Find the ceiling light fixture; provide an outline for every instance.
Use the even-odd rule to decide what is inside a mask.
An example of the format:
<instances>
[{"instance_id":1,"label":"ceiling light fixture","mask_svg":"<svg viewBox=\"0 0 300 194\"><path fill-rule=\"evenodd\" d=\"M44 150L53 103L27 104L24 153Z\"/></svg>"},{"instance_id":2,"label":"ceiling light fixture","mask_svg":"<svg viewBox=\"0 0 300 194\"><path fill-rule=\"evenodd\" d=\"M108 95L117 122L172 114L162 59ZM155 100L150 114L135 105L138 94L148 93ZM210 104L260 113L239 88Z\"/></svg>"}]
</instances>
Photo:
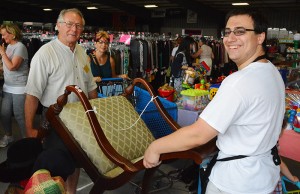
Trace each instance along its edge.
<instances>
[{"instance_id":1,"label":"ceiling light fixture","mask_svg":"<svg viewBox=\"0 0 300 194\"><path fill-rule=\"evenodd\" d=\"M242 6L249 5L249 3L232 3L233 6Z\"/></svg>"},{"instance_id":2,"label":"ceiling light fixture","mask_svg":"<svg viewBox=\"0 0 300 194\"><path fill-rule=\"evenodd\" d=\"M144 5L145 8L155 8L159 6L153 4L151 5Z\"/></svg>"},{"instance_id":3,"label":"ceiling light fixture","mask_svg":"<svg viewBox=\"0 0 300 194\"><path fill-rule=\"evenodd\" d=\"M47 11L51 11L53 10L49 8L45 8L42 10Z\"/></svg>"},{"instance_id":4,"label":"ceiling light fixture","mask_svg":"<svg viewBox=\"0 0 300 194\"><path fill-rule=\"evenodd\" d=\"M87 7L88 10L94 10L99 8L92 6L91 7Z\"/></svg>"}]
</instances>

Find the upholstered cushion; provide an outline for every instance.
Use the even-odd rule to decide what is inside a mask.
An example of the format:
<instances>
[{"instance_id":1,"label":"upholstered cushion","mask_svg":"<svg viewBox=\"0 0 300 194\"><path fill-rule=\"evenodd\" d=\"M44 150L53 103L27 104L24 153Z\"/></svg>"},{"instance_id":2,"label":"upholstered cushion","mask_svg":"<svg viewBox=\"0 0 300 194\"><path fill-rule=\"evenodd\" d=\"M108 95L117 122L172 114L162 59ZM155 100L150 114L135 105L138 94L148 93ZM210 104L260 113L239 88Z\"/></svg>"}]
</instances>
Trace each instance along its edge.
<instances>
[{"instance_id":1,"label":"upholstered cushion","mask_svg":"<svg viewBox=\"0 0 300 194\"><path fill-rule=\"evenodd\" d=\"M126 98L122 96L112 96L114 97L101 98L90 100L91 106L96 108L96 115L101 126L107 138L115 149L124 157L131 161L134 161L143 156L145 150L154 139L154 138L143 121L136 112L134 108ZM121 173L122 169L115 169L116 165L111 162L103 153L97 143L91 128L84 109L80 102L76 102L74 103L68 103L63 109L59 116L65 125L69 130L98 169L100 173L112 177Z\"/></svg>"}]
</instances>

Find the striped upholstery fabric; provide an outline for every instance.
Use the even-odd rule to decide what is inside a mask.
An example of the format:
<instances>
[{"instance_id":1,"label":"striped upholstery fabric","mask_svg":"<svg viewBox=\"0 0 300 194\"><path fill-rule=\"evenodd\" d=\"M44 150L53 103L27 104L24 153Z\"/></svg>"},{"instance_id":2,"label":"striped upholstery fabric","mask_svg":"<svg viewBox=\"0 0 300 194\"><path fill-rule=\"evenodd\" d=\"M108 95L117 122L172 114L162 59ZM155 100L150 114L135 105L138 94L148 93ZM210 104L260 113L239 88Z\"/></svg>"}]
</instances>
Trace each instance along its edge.
<instances>
[{"instance_id":1,"label":"striped upholstery fabric","mask_svg":"<svg viewBox=\"0 0 300 194\"><path fill-rule=\"evenodd\" d=\"M152 141L155 139L141 118L139 120L139 116L130 102L124 96L114 96L107 98L101 98L90 100L91 106L96 108L96 115L101 126L107 138L119 154L131 161L136 161L142 158L145 150ZM74 103L68 103L59 115L61 119L66 126L98 169L101 174L111 177L116 176L122 172L122 169L113 164L102 152L95 139L89 123L84 109L80 102L76 102Z\"/></svg>"}]
</instances>

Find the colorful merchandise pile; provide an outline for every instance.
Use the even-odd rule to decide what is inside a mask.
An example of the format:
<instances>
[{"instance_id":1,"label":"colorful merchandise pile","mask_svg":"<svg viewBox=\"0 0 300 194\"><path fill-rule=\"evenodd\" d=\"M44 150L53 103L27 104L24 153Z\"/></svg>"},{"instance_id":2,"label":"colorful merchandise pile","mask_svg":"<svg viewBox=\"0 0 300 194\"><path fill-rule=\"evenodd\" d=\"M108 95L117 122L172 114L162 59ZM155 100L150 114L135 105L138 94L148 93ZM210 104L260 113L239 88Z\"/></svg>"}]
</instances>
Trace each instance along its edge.
<instances>
[{"instance_id":1,"label":"colorful merchandise pile","mask_svg":"<svg viewBox=\"0 0 300 194\"><path fill-rule=\"evenodd\" d=\"M288 120L288 124L287 129L292 129L297 132L300 132L300 91L298 90L286 90L286 112Z\"/></svg>"}]
</instances>

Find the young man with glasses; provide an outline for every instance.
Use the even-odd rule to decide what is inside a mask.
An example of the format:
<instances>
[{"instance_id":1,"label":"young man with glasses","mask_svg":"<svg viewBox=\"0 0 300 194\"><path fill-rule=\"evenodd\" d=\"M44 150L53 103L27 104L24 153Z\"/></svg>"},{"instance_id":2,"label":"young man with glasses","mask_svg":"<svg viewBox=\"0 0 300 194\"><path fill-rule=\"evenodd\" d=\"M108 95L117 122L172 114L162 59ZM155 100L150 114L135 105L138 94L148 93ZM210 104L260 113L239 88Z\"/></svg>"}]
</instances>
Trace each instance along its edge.
<instances>
[{"instance_id":1,"label":"young man with glasses","mask_svg":"<svg viewBox=\"0 0 300 194\"><path fill-rule=\"evenodd\" d=\"M45 115L47 108L52 104L56 103L57 98L64 93L65 87L69 85L78 85L90 99L97 98L96 84L93 79L89 64L88 57L83 48L79 45L77 43L84 29L85 21L81 12L77 9L73 8L74 9L66 9L61 11L58 17L56 26L58 30L58 38L51 41L40 48L32 58L30 71L26 88L25 112L25 116L27 132L28 137L37 137L37 131L33 125L35 115L40 101L43 107L43 119L45 119ZM64 150L68 153L67 149L56 133L54 129L51 129L50 135L45 138L44 147L54 149L56 148ZM79 169L76 169L74 173L66 180L68 193L72 194L76 193L76 188L79 176ZM70 102L78 100L75 94L71 94L68 98Z\"/></svg>"},{"instance_id":2,"label":"young man with glasses","mask_svg":"<svg viewBox=\"0 0 300 194\"><path fill-rule=\"evenodd\" d=\"M280 159L276 150L276 142L278 141L285 110L285 89L283 81L276 67L269 61L265 57L265 51L264 46L267 35L267 24L260 14L256 10L241 9L231 11L226 18L226 25L223 42L230 59L234 61L238 67L238 71L228 76L222 83L216 95L200 115L198 120L193 124L183 128L167 136L154 141L145 152L144 163L145 167L149 168L154 167L160 164L159 159L160 154L165 153L190 149L206 143L210 140L217 136L217 146L219 150L217 161L212 169L206 191L207 194L229 193L239 194L246 193L265 194L272 193L279 179L279 167Z\"/></svg>"}]
</instances>

